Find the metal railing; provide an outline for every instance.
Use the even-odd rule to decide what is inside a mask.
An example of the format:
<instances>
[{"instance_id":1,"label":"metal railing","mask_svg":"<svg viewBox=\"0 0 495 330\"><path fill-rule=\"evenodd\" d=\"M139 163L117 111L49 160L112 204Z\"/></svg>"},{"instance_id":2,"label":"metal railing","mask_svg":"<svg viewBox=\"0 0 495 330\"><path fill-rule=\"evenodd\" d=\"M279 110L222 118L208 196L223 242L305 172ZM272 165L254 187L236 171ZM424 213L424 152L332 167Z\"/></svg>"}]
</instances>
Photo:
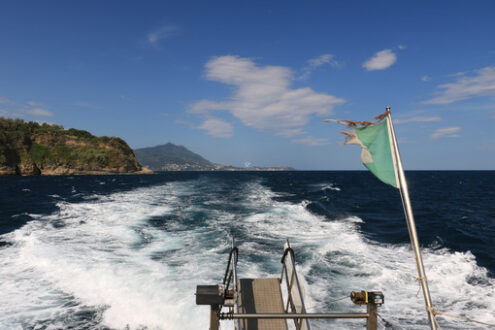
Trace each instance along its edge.
<instances>
[{"instance_id":1,"label":"metal railing","mask_svg":"<svg viewBox=\"0 0 495 330\"><path fill-rule=\"evenodd\" d=\"M255 319L293 319L296 330L312 330L308 319L367 319L366 330L377 330L377 307L383 305L383 294L379 292L352 292L350 298L357 305L367 305L367 313L307 313L304 301L304 288L296 272L295 256L288 240L284 246L284 253L281 260L282 264L281 276L279 280L282 290L284 281L286 283L287 297L282 294L282 301L284 308L284 313L242 313L239 303L239 281L237 273L238 249L235 245L234 238L232 244L222 284L214 286L197 286L196 303L200 305L211 305L210 330L219 330L219 320L236 320L236 330L245 330L240 320ZM225 306L230 310L226 313L221 311Z\"/></svg>"},{"instance_id":2,"label":"metal railing","mask_svg":"<svg viewBox=\"0 0 495 330\"><path fill-rule=\"evenodd\" d=\"M287 287L287 300L285 304L285 313L296 314L307 314L304 301L304 293L296 271L295 262L295 256L288 240L287 240L284 246L284 253L281 260L282 266L282 271L280 280L281 286L285 279ZM297 330L309 330L311 329L308 318L298 318L293 315L292 314L295 326Z\"/></svg>"},{"instance_id":3,"label":"metal railing","mask_svg":"<svg viewBox=\"0 0 495 330\"><path fill-rule=\"evenodd\" d=\"M226 270L224 275L223 284L225 286L225 290L229 289L232 278L233 274L234 276L234 282L233 284L234 290L236 289L237 279L236 280L237 270L238 253L238 249L234 244L234 240L232 240L232 247L229 256Z\"/></svg>"},{"instance_id":4,"label":"metal railing","mask_svg":"<svg viewBox=\"0 0 495 330\"><path fill-rule=\"evenodd\" d=\"M237 265L238 257L238 249L235 245L234 239L232 238L231 250L229 254L229 257L226 270L224 275L223 284L225 288L226 294L229 290L230 285L232 282L232 288L234 304L233 313L240 314L238 287ZM241 321L239 318L237 321L237 329L241 330Z\"/></svg>"}]
</instances>

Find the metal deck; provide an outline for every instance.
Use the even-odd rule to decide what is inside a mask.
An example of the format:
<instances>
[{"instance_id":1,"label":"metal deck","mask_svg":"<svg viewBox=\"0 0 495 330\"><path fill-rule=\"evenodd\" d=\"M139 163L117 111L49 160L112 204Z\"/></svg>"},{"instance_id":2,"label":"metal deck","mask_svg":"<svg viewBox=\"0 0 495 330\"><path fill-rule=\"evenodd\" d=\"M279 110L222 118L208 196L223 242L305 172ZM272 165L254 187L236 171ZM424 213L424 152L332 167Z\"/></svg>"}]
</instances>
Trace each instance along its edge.
<instances>
[{"instance_id":1,"label":"metal deck","mask_svg":"<svg viewBox=\"0 0 495 330\"><path fill-rule=\"evenodd\" d=\"M235 330L288 330L287 320L292 320L296 330L311 330L310 319L367 319L366 330L377 330L377 307L384 303L384 297L382 291L371 291L351 292L350 298L355 305L367 305L367 313L307 313L304 301L304 289L297 273L294 252L287 240L281 261L282 265L282 271L280 277L274 278L249 278L239 279L237 272L238 250L232 239L232 247L230 251L227 265L222 282L216 285L198 285L196 289L196 305L210 305L210 330L220 330L220 320L234 320Z\"/></svg>"},{"instance_id":2,"label":"metal deck","mask_svg":"<svg viewBox=\"0 0 495 330\"><path fill-rule=\"evenodd\" d=\"M246 314L257 313L285 313L283 305L282 295L279 278L265 278L261 279L239 279L239 303L240 313ZM288 330L286 319L245 319L241 321L243 329L252 330Z\"/></svg>"}]
</instances>

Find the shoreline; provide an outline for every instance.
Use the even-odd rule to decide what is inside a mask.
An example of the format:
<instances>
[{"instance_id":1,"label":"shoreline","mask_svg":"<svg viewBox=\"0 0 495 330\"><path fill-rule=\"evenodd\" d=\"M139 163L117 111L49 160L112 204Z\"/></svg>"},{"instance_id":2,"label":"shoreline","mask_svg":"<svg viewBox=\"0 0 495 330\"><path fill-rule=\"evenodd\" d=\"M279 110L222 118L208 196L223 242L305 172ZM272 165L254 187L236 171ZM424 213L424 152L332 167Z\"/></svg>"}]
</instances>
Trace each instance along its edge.
<instances>
[{"instance_id":1,"label":"shoreline","mask_svg":"<svg viewBox=\"0 0 495 330\"><path fill-rule=\"evenodd\" d=\"M42 171L38 174L26 174L18 173L14 170L0 170L0 176L59 176L82 175L121 175L144 174L155 174L155 172L147 168L140 169L142 170L131 172L123 172L108 170L82 170L84 171L78 170L50 170Z\"/></svg>"}]
</instances>

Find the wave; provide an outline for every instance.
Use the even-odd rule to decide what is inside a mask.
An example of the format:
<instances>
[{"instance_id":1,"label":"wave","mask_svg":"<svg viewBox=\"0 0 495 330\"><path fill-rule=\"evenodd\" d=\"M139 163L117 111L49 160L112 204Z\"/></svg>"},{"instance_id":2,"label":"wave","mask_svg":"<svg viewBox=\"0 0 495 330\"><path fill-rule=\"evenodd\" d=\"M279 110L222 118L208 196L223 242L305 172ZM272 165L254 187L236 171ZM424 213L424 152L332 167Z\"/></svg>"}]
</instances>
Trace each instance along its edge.
<instances>
[{"instance_id":1,"label":"wave","mask_svg":"<svg viewBox=\"0 0 495 330\"><path fill-rule=\"evenodd\" d=\"M361 218L353 216L334 220L313 214L305 208L309 201L294 203L276 201L277 195L257 180L234 185L224 181L201 178L195 180L171 183L108 195L93 195L91 199L76 203L58 202L58 211L49 215L30 215L35 219L14 232L2 235L1 240L10 243L0 248L0 279L3 283L0 304L0 323L9 329L21 325L24 329L48 324L56 328L97 328L102 326L118 329L198 329L207 327L209 314L208 308L194 304L194 293L196 284L212 284L220 281L225 265L231 237L236 237L240 251L239 272L241 277L279 276L282 249L285 239L289 239L295 251L299 270L306 286L308 309L312 311L362 311L348 300L335 303L334 299L347 295L353 290L383 290L386 302L378 311L393 324L410 329L426 327L426 315L421 293L416 297L418 286L412 250L406 245L382 245L365 238L360 231ZM433 301L438 310L461 314L487 322L494 322L495 308L492 303L495 283L484 268L478 267L472 253L425 249L423 253ZM359 327L364 321L334 321L333 327ZM445 322L439 318L441 326L465 329L472 325L453 321ZM328 321L313 321L313 329L328 329ZM222 321L223 329L233 329L230 321Z\"/></svg>"},{"instance_id":2,"label":"wave","mask_svg":"<svg viewBox=\"0 0 495 330\"><path fill-rule=\"evenodd\" d=\"M324 191L331 190L336 191L340 191L342 190L333 183L327 182L322 182L324 183L310 184L309 186L312 192L313 191Z\"/></svg>"}]
</instances>

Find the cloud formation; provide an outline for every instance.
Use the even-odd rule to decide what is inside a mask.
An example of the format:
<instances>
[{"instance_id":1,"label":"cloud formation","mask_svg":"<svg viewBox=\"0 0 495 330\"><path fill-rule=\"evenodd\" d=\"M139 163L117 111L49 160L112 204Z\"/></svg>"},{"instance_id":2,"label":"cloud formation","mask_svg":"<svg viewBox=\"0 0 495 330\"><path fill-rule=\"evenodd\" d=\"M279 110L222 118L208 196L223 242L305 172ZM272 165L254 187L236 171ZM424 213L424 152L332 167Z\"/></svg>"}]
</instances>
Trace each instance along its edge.
<instances>
[{"instance_id":1,"label":"cloud formation","mask_svg":"<svg viewBox=\"0 0 495 330\"><path fill-rule=\"evenodd\" d=\"M426 117L416 116L418 117L412 117L404 119L395 119L392 121L396 124L401 124L413 122L435 122L442 121L442 118L438 116L434 116Z\"/></svg>"},{"instance_id":2,"label":"cloud formation","mask_svg":"<svg viewBox=\"0 0 495 330\"><path fill-rule=\"evenodd\" d=\"M297 143L299 143L313 146L317 146L328 145L329 143L328 139L322 138L318 138L311 136L301 138L293 139L292 142Z\"/></svg>"},{"instance_id":3,"label":"cloud formation","mask_svg":"<svg viewBox=\"0 0 495 330\"><path fill-rule=\"evenodd\" d=\"M32 115L38 116L42 116L49 117L54 116L54 113L51 112L45 109L41 108L34 108L26 111L28 113Z\"/></svg>"},{"instance_id":4,"label":"cloud formation","mask_svg":"<svg viewBox=\"0 0 495 330\"><path fill-rule=\"evenodd\" d=\"M460 135L456 134L461 130L461 127L457 126L451 126L453 127L438 128L432 135L431 133L430 139L449 138L456 138L460 136Z\"/></svg>"},{"instance_id":5,"label":"cloud formation","mask_svg":"<svg viewBox=\"0 0 495 330\"><path fill-rule=\"evenodd\" d=\"M230 85L234 87L233 93L229 99L220 102L209 100L201 100L192 104L189 109L190 113L207 115L215 111L227 111L247 126L260 130L270 132L276 135L291 137L304 133L303 127L307 124L312 116L326 116L332 113L333 108L337 105L345 102L345 100L325 93L317 93L308 87L291 90L292 72L288 67L274 66L259 66L252 59L235 56L222 56L214 58L207 62L205 75L207 79Z\"/></svg>"},{"instance_id":6,"label":"cloud formation","mask_svg":"<svg viewBox=\"0 0 495 330\"><path fill-rule=\"evenodd\" d=\"M366 71L383 70L388 68L396 62L397 58L396 54L390 49L386 49L375 53L375 55L363 63L363 67Z\"/></svg>"},{"instance_id":7,"label":"cloud formation","mask_svg":"<svg viewBox=\"0 0 495 330\"><path fill-rule=\"evenodd\" d=\"M495 95L495 66L489 66L475 71L473 75L467 76L465 71L455 75L457 77L456 82L439 85L437 88L441 90L436 97L422 102L424 104L448 104L463 100L464 100L479 96L491 96Z\"/></svg>"},{"instance_id":8,"label":"cloud formation","mask_svg":"<svg viewBox=\"0 0 495 330\"><path fill-rule=\"evenodd\" d=\"M44 106L43 104L35 101L29 101L26 103L30 106L35 107L40 107Z\"/></svg>"},{"instance_id":9,"label":"cloud formation","mask_svg":"<svg viewBox=\"0 0 495 330\"><path fill-rule=\"evenodd\" d=\"M47 106L39 102L33 101L29 101L24 104L19 104L9 99L4 97L0 97L0 103L4 108L0 113L1 116L10 117L24 117L27 115L46 117L50 117L55 115L54 113L46 109Z\"/></svg>"},{"instance_id":10,"label":"cloud formation","mask_svg":"<svg viewBox=\"0 0 495 330\"><path fill-rule=\"evenodd\" d=\"M171 37L177 34L178 30L179 30L177 26L173 25L165 25L153 31L148 34L147 39L148 43L154 46L157 46L160 41Z\"/></svg>"},{"instance_id":11,"label":"cloud formation","mask_svg":"<svg viewBox=\"0 0 495 330\"><path fill-rule=\"evenodd\" d=\"M207 120L203 122L204 123L197 128L199 128L207 131L207 134L218 137L227 138L232 136L233 134L233 126L230 124L224 121L217 119L207 119Z\"/></svg>"},{"instance_id":12,"label":"cloud formation","mask_svg":"<svg viewBox=\"0 0 495 330\"><path fill-rule=\"evenodd\" d=\"M317 69L317 68L327 64L332 66L333 67L338 67L340 64L334 59L334 55L330 54L324 54L320 56L307 61L307 65L303 68L302 73L297 79L299 79L303 80L309 78L309 77L313 71Z\"/></svg>"}]
</instances>

